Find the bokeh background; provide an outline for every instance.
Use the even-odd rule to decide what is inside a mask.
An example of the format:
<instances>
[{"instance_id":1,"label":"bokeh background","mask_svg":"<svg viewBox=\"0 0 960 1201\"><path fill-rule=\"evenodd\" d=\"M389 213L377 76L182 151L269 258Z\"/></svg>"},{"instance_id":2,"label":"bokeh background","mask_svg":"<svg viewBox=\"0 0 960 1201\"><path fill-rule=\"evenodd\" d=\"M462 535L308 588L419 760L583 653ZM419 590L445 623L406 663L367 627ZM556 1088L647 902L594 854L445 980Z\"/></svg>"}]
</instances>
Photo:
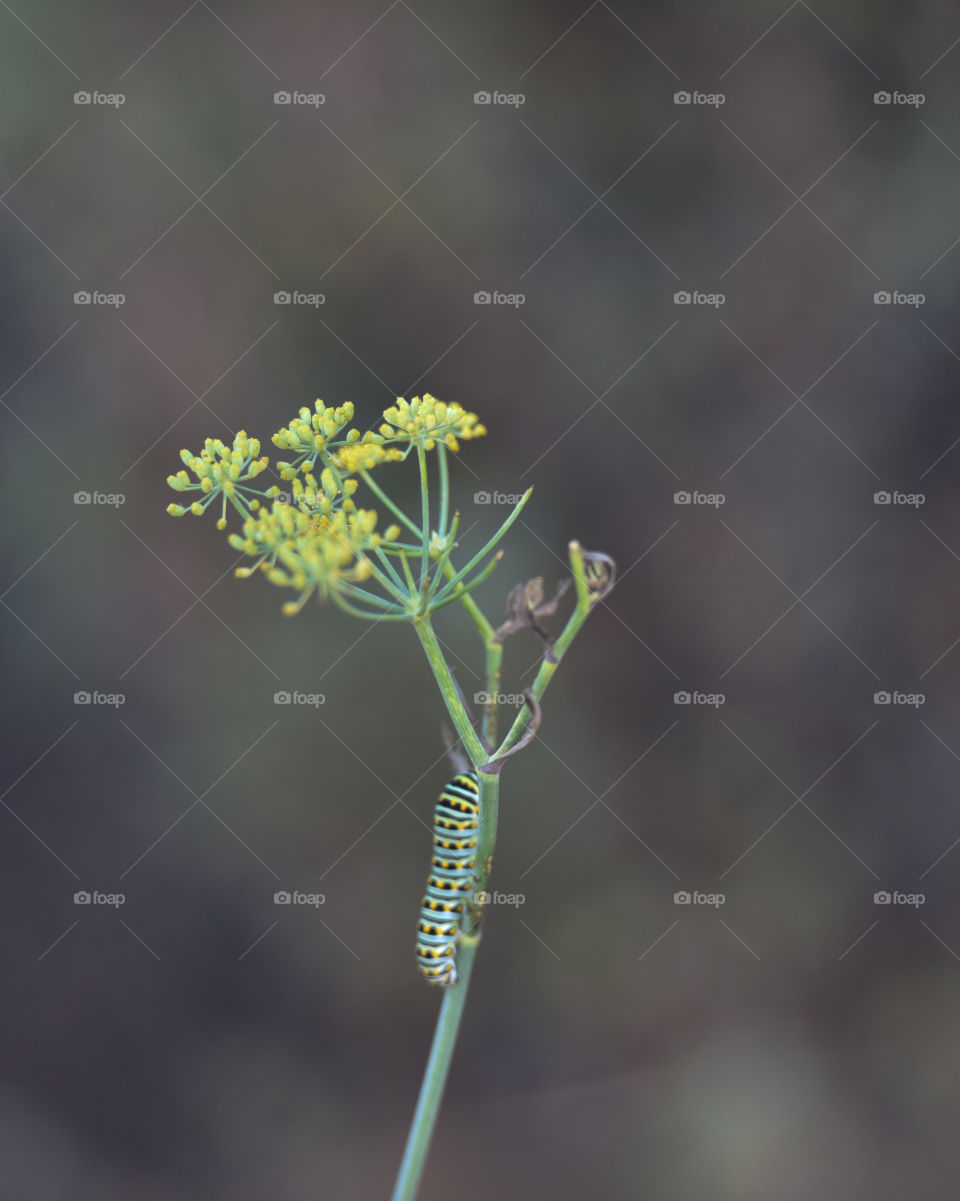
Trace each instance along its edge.
<instances>
[{"instance_id":1,"label":"bokeh background","mask_svg":"<svg viewBox=\"0 0 960 1201\"><path fill-rule=\"evenodd\" d=\"M439 1002L417 977L411 954L435 796L445 780L440 701L412 631L358 624L329 608L282 619L277 589L232 580L236 557L210 522L165 516L179 450L243 428L265 439L304 403L353 401L364 427L395 397L429 391L478 411L491 430L453 468L466 543L475 547L507 510L474 494L536 490L481 601L498 620L510 587L537 574L556 587L571 536L618 559L620 583L585 629L547 694L541 738L506 771L495 885L525 903L492 909L422 1196L745 1201L955 1198L960 1180L958 1139L960 659L960 327L960 16L951 4L730 5L579 3L142 3L0 3L2 337L4 727L0 790L2 1195L13 1198L376 1199L390 1194ZM465 693L481 689L479 646L466 616L447 609L438 625ZM520 636L508 644L506 693L532 679L540 647ZM276 907L282 889L323 893L322 907ZM74 904L82 890L124 894L123 907ZM322 706L273 704L283 689L324 695ZM75 704L75 692L122 694L123 704ZM723 904L676 904L682 891L723 895ZM479 291L523 297L523 304L475 304ZM79 292L123 295L123 304L74 302ZM277 305L286 290L324 302ZM324 99L278 105L284 90ZM80 92L124 99L76 104Z\"/></svg>"}]
</instances>

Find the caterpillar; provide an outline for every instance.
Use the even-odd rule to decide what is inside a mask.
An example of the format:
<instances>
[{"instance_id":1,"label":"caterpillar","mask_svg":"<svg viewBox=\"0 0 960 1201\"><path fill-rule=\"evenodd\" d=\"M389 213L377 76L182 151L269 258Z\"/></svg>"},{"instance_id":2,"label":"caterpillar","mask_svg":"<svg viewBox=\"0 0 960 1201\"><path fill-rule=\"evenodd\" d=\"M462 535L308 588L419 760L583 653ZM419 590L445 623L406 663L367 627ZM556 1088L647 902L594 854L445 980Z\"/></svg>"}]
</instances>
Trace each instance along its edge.
<instances>
[{"instance_id":1,"label":"caterpillar","mask_svg":"<svg viewBox=\"0 0 960 1201\"><path fill-rule=\"evenodd\" d=\"M473 892L475 857L478 836L479 784L476 771L465 771L456 775L439 796L434 813L432 862L425 895L420 912L416 953L419 970L428 983L449 987L457 982L456 949L464 907Z\"/></svg>"}]
</instances>

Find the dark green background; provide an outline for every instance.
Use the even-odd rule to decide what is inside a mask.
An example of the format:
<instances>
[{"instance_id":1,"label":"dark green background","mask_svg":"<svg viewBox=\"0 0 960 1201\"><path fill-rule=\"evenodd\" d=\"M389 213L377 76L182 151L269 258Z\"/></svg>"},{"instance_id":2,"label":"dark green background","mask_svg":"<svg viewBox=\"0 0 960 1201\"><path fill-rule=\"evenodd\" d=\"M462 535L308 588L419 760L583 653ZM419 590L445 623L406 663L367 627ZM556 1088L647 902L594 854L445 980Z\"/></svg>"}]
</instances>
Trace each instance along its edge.
<instances>
[{"instance_id":1,"label":"dark green background","mask_svg":"<svg viewBox=\"0 0 960 1201\"><path fill-rule=\"evenodd\" d=\"M383 1199L402 1150L439 999L418 980L411 954L433 801L445 779L439 698L410 629L362 626L317 605L288 621L278 589L230 579L234 556L211 522L168 519L165 481L182 448L244 428L266 439L304 403L353 401L364 427L395 397L427 390L479 412L491 436L467 447L452 476L472 547L506 510L474 504L475 491L536 492L481 600L497 621L511 585L539 573L555 587L571 536L618 559L621 582L580 636L546 698L541 739L505 771L495 886L527 900L491 911L423 1196L768 1201L956 1197L960 922L957 917L960 581L957 240L960 235L960 15L948 5L462 4L36 4L0 5L2 325L4 737L0 812L2 1159L10 1198ZM466 693L481 688L474 628L451 608L437 624ZM539 646L520 636L508 646L506 693L531 680ZM274 907L278 888L324 892L320 911ZM74 906L75 890L124 892L123 909ZM320 710L273 705L281 688L324 693ZM125 293L122 309L73 305L79 289ZM275 290L323 292L319 309L275 306ZM722 909L674 905L678 889L724 893ZM521 309L474 305L475 291L523 292ZM76 90L124 93L122 108L73 105ZM722 308L674 305L679 289L724 293ZM123 708L73 705L82 689L124 693ZM724 693L722 709L673 704L682 689ZM274 105L281 89L324 93L319 109ZM881 889L924 893L923 907L874 906ZM673 503L681 489L724 493L721 509ZM122 507L73 505L76 490L124 493ZM923 708L873 704L880 689L925 694ZM475 91L523 92L523 107L474 105ZM874 305L875 291L923 292L923 307ZM882 489L924 493L923 507L874 505ZM724 93L723 107L675 105L678 90ZM925 94L923 107L875 105L877 90Z\"/></svg>"}]
</instances>

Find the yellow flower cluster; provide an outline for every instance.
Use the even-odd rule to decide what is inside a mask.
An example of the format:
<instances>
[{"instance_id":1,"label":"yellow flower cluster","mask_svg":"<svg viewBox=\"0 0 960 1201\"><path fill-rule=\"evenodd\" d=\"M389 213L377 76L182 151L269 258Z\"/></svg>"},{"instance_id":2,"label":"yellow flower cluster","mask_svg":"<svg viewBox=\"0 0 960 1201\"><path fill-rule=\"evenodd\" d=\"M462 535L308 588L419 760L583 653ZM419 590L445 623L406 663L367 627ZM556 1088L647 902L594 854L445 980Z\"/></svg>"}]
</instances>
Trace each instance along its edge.
<instances>
[{"instance_id":1,"label":"yellow flower cluster","mask_svg":"<svg viewBox=\"0 0 960 1201\"><path fill-rule=\"evenodd\" d=\"M295 476L292 481L290 491L292 504L308 514L315 515L328 515L333 512L334 508L342 506L345 511L350 511L355 507L351 498L358 488L358 480L344 480L341 487L330 468L326 468L321 471L319 483L310 470L304 470L303 477ZM280 495L280 489L275 486L268 491L267 496Z\"/></svg>"},{"instance_id":2,"label":"yellow flower cluster","mask_svg":"<svg viewBox=\"0 0 960 1201\"><path fill-rule=\"evenodd\" d=\"M197 482L193 481L186 470L181 470L167 479L168 486L179 492L198 490L205 494L206 502L197 501L190 505L189 511L196 515L201 515L215 495L220 494L228 499L233 497L238 483L255 478L267 468L270 459L266 456L260 458L260 440L248 437L245 431L239 431L231 448L218 439L207 439L200 454L196 455L185 449L181 451L181 458L186 467L196 476ZM172 516L183 516L188 510L182 506L172 504L167 509Z\"/></svg>"},{"instance_id":3,"label":"yellow flower cluster","mask_svg":"<svg viewBox=\"0 0 960 1201\"><path fill-rule=\"evenodd\" d=\"M485 435L486 431L476 414L467 412L457 403L440 401L426 393L422 398L416 397L409 401L399 397L396 405L384 411L385 423L380 426L380 433L389 440L408 440L412 443L421 443L427 451L434 449L436 441L441 441L452 450L459 450L458 437L467 440Z\"/></svg>"},{"instance_id":4,"label":"yellow flower cluster","mask_svg":"<svg viewBox=\"0 0 960 1201\"><path fill-rule=\"evenodd\" d=\"M273 435L272 440L279 449L301 453L315 454L323 451L328 443L354 418L354 405L349 402L336 408L326 406L319 398L315 403L315 412L311 413L308 407L301 408L297 418Z\"/></svg>"},{"instance_id":5,"label":"yellow flower cluster","mask_svg":"<svg viewBox=\"0 0 960 1201\"><path fill-rule=\"evenodd\" d=\"M259 566L272 583L298 589L302 594L299 600L283 606L287 615L298 612L309 596L317 591L324 598L341 583L356 584L369 578L373 571L366 555L382 543L395 540L400 534L399 526L390 526L383 535L376 532L377 514L373 510L340 509L327 515L306 512L283 502L275 502L270 510L258 512L245 521L242 535L234 534L229 539L231 547L259 560L252 568L239 568L236 573L239 578L249 577Z\"/></svg>"},{"instance_id":6,"label":"yellow flower cluster","mask_svg":"<svg viewBox=\"0 0 960 1201\"><path fill-rule=\"evenodd\" d=\"M383 446L382 437L368 432L362 439L350 445L341 447L331 454L331 460L338 469L348 474L371 469L383 462L404 460L404 453L396 448Z\"/></svg>"}]
</instances>

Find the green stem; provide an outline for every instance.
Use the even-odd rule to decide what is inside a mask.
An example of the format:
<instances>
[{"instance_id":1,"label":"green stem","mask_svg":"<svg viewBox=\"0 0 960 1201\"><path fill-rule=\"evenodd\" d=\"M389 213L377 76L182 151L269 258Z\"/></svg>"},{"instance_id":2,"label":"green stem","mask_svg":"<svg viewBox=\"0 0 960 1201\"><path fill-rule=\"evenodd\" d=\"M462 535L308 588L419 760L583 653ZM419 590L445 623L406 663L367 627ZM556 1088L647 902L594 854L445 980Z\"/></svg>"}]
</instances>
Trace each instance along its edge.
<instances>
[{"instance_id":1,"label":"green stem","mask_svg":"<svg viewBox=\"0 0 960 1201\"><path fill-rule=\"evenodd\" d=\"M391 1201L415 1201L437 1118L459 1030L479 940L475 908L471 907L464 917L464 928L457 954L457 983L445 991L424 1076L405 1151ZM499 776L480 774L480 816L477 851L478 872L475 892L485 890L488 880L486 866L492 854L497 829Z\"/></svg>"},{"instance_id":2,"label":"green stem","mask_svg":"<svg viewBox=\"0 0 960 1201\"><path fill-rule=\"evenodd\" d=\"M532 487L526 492L513 510L497 531L473 558L450 579L443 589L444 594L453 589L493 548L504 536L511 526L517 519L532 494Z\"/></svg>"},{"instance_id":3,"label":"green stem","mask_svg":"<svg viewBox=\"0 0 960 1201\"><path fill-rule=\"evenodd\" d=\"M429 510L429 489L426 452L422 445L418 442L417 449L420 479L422 520L422 553L420 583L421 594L425 597L426 591L426 583L429 561L430 527Z\"/></svg>"},{"instance_id":4,"label":"green stem","mask_svg":"<svg viewBox=\"0 0 960 1201\"><path fill-rule=\"evenodd\" d=\"M428 617L424 616L414 620L413 625L419 637L455 728L474 767L479 767L487 761L488 755L473 727L458 694L454 680Z\"/></svg>"},{"instance_id":5,"label":"green stem","mask_svg":"<svg viewBox=\"0 0 960 1201\"><path fill-rule=\"evenodd\" d=\"M449 508L449 471L445 445L442 440L437 442L436 447L440 486L440 511L438 529L438 533L441 538L447 537L447 527Z\"/></svg>"},{"instance_id":6,"label":"green stem","mask_svg":"<svg viewBox=\"0 0 960 1201\"><path fill-rule=\"evenodd\" d=\"M482 723L482 737L487 747L492 748L496 742L498 712L496 698L500 690L502 663L504 648L502 643L494 642L496 631L472 596L465 592L458 597L477 629L484 643L487 690L487 702L484 708ZM457 574L451 563L447 562L444 566L447 579L452 578Z\"/></svg>"},{"instance_id":7,"label":"green stem","mask_svg":"<svg viewBox=\"0 0 960 1201\"><path fill-rule=\"evenodd\" d=\"M419 537L421 533L420 529L386 494L373 479L369 472L364 470L358 474L369 489L393 514L401 523Z\"/></svg>"},{"instance_id":8,"label":"green stem","mask_svg":"<svg viewBox=\"0 0 960 1201\"><path fill-rule=\"evenodd\" d=\"M335 605L352 616L376 622L385 621L410 621L409 612L390 613L386 612L364 612L347 602L339 590L334 590L329 594Z\"/></svg>"}]
</instances>

